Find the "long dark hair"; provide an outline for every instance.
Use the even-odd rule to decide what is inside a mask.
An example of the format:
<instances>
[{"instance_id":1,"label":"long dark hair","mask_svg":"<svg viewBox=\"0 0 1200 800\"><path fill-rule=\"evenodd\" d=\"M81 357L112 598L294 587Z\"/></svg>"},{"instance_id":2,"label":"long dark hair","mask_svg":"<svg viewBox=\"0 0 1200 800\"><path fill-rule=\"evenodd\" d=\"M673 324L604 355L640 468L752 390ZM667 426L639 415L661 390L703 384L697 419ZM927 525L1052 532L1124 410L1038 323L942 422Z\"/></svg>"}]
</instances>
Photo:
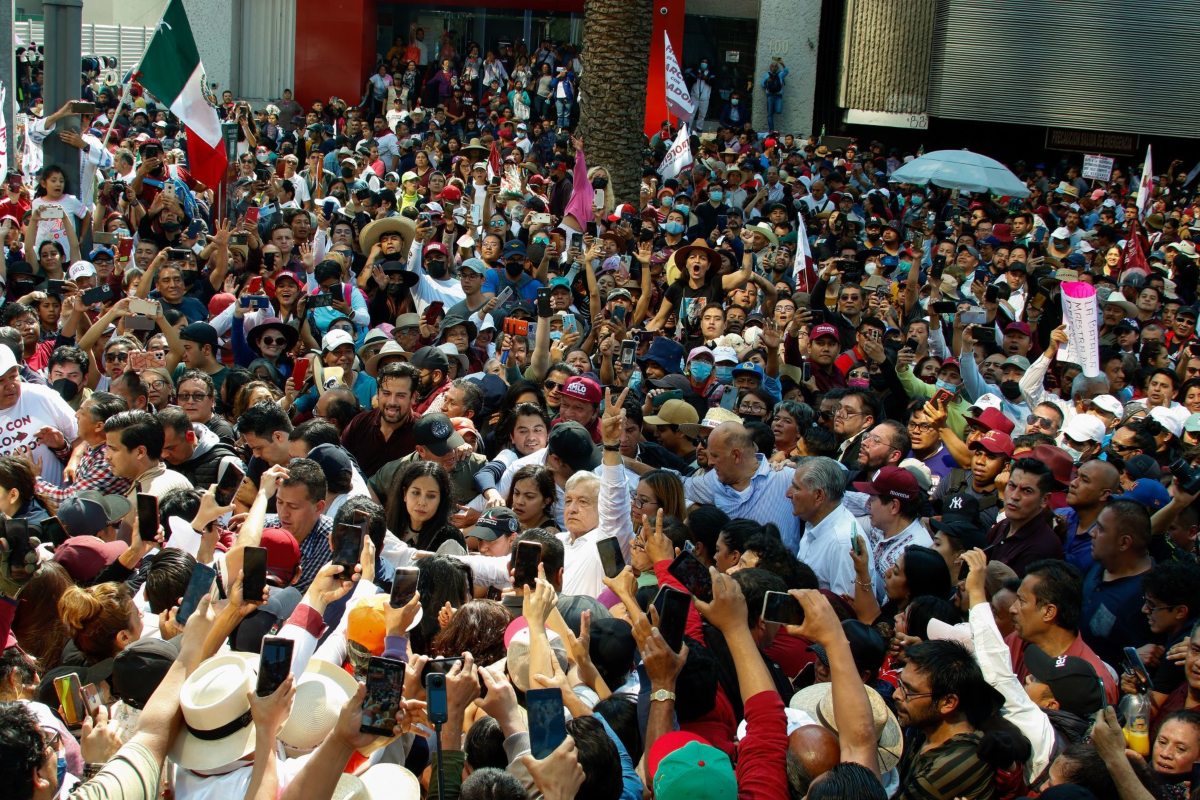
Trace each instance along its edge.
<instances>
[{"instance_id":1,"label":"long dark hair","mask_svg":"<svg viewBox=\"0 0 1200 800\"><path fill-rule=\"evenodd\" d=\"M402 539L406 539L411 529L411 521L404 499L408 490L416 479L422 477L432 477L437 484L440 494L439 504L432 518L426 524L422 530L437 531L448 525L451 507L453 502L452 489L448 474L440 464L430 461L415 461L396 474L388 495L387 512L388 529Z\"/></svg>"},{"instance_id":2,"label":"long dark hair","mask_svg":"<svg viewBox=\"0 0 1200 800\"><path fill-rule=\"evenodd\" d=\"M419 654L429 654L433 639L440 632L438 613L447 601L454 608L460 608L470 599L473 576L470 567L457 559L436 555L417 561L418 575L417 590L420 594L423 613L422 621L410 632L409 642L413 652Z\"/></svg>"},{"instance_id":3,"label":"long dark hair","mask_svg":"<svg viewBox=\"0 0 1200 800\"><path fill-rule=\"evenodd\" d=\"M546 500L543 510L543 517L553 521L553 506L557 499L557 491L553 474L550 469L543 465L533 464L527 464L516 471L510 485L510 490L506 499L508 507L512 507L515 488L518 481L525 480L532 480L539 492Z\"/></svg>"}]
</instances>

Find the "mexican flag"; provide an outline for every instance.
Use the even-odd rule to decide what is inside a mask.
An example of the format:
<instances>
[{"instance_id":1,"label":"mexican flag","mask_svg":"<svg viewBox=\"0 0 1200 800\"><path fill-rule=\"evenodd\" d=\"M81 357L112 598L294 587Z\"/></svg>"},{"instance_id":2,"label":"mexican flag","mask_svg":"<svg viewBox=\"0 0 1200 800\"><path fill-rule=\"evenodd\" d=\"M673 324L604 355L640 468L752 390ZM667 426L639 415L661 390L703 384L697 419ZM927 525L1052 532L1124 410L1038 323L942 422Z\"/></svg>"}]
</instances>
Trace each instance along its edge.
<instances>
[{"instance_id":1,"label":"mexican flag","mask_svg":"<svg viewBox=\"0 0 1200 800\"><path fill-rule=\"evenodd\" d=\"M211 187L219 185L223 179L227 165L227 157L217 112L204 95L204 70L182 0L170 0L141 62L139 80L142 86L170 108L186 128L189 171L198 180Z\"/></svg>"}]
</instances>

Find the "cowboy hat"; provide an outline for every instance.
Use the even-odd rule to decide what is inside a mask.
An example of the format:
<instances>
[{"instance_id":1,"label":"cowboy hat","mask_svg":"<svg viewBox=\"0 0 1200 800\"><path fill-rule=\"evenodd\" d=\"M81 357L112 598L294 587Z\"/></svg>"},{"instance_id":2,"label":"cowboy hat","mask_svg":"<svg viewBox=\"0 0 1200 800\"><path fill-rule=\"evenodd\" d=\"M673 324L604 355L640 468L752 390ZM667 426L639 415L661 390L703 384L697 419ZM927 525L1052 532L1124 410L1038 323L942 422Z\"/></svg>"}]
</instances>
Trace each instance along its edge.
<instances>
[{"instance_id":1,"label":"cowboy hat","mask_svg":"<svg viewBox=\"0 0 1200 800\"><path fill-rule=\"evenodd\" d=\"M323 659L315 657L310 659L304 673L300 675L295 684L296 693L290 713L278 735L279 740L288 748L299 753L308 752L321 743L333 728L344 705L357 692L357 682L347 671Z\"/></svg>"},{"instance_id":2,"label":"cowboy hat","mask_svg":"<svg viewBox=\"0 0 1200 800\"><path fill-rule=\"evenodd\" d=\"M763 236L773 246L778 246L779 240L778 236L768 223L759 222L743 228L748 232L757 233Z\"/></svg>"},{"instance_id":3,"label":"cowboy hat","mask_svg":"<svg viewBox=\"0 0 1200 800\"><path fill-rule=\"evenodd\" d=\"M406 255L415 235L416 222L403 216L393 216L373 221L364 227L360 235L360 245L363 251L369 253L374 246L385 233L397 233L402 237L403 243L398 252Z\"/></svg>"},{"instance_id":4,"label":"cowboy hat","mask_svg":"<svg viewBox=\"0 0 1200 800\"><path fill-rule=\"evenodd\" d=\"M257 349L259 338L268 331L275 330L281 333L287 341L285 349L289 351L296 345L299 337L297 329L275 317L265 317L250 329L246 337L248 344Z\"/></svg>"},{"instance_id":5,"label":"cowboy hat","mask_svg":"<svg viewBox=\"0 0 1200 800\"><path fill-rule=\"evenodd\" d=\"M438 349L445 353L448 359L453 358L457 359L459 366L459 370L458 374L460 377L466 374L469 370L469 361L467 356L457 351L456 345L449 343L438 345Z\"/></svg>"},{"instance_id":6,"label":"cowboy hat","mask_svg":"<svg viewBox=\"0 0 1200 800\"><path fill-rule=\"evenodd\" d=\"M876 690L866 687L877 737L877 754L881 771L885 772L895 767L903 752L904 744L903 733L896 717ZM839 730L833 706L832 683L824 682L807 687L794 695L788 707L804 712L835 733Z\"/></svg>"},{"instance_id":7,"label":"cowboy hat","mask_svg":"<svg viewBox=\"0 0 1200 800\"><path fill-rule=\"evenodd\" d=\"M186 769L205 771L231 764L255 750L255 727L251 718L248 695L253 689L257 675L258 656L240 651L211 657L186 679L179 693L179 702L185 724L176 737L168 754L173 762Z\"/></svg>"},{"instance_id":8,"label":"cowboy hat","mask_svg":"<svg viewBox=\"0 0 1200 800\"><path fill-rule=\"evenodd\" d=\"M486 156L490 152L488 148L482 145L480 138L475 137L470 140L469 144L461 148L460 151L464 154L475 152L480 153Z\"/></svg>"},{"instance_id":9,"label":"cowboy hat","mask_svg":"<svg viewBox=\"0 0 1200 800\"><path fill-rule=\"evenodd\" d=\"M394 798L394 800L419 800L421 793L420 783L414 774L398 764L380 762L371 766L362 773L360 778L372 798Z\"/></svg>"},{"instance_id":10,"label":"cowboy hat","mask_svg":"<svg viewBox=\"0 0 1200 800\"><path fill-rule=\"evenodd\" d=\"M704 239L698 238L692 244L682 247L675 251L672 257L674 265L682 272L686 272L686 263L692 252L705 252L708 257L710 270L714 270L719 268L722 255L719 251L713 249Z\"/></svg>"},{"instance_id":11,"label":"cowboy hat","mask_svg":"<svg viewBox=\"0 0 1200 800\"><path fill-rule=\"evenodd\" d=\"M405 351L401 345L393 340L384 344L380 350L368 358L365 365L366 372L373 377L377 377L377 373L382 361L386 359L395 359L407 362L411 354Z\"/></svg>"}]
</instances>

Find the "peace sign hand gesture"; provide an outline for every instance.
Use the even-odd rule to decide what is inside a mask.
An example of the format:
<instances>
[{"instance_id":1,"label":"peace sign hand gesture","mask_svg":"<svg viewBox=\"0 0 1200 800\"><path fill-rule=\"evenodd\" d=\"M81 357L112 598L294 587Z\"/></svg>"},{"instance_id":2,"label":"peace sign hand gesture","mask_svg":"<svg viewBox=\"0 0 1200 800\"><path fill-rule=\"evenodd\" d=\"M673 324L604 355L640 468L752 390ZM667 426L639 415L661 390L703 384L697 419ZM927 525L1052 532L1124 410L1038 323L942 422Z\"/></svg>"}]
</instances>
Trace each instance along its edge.
<instances>
[{"instance_id":1,"label":"peace sign hand gesture","mask_svg":"<svg viewBox=\"0 0 1200 800\"><path fill-rule=\"evenodd\" d=\"M624 405L629 393L629 387L625 388L614 403L611 397L611 388L605 387L605 410L601 422L602 442L607 447L614 447L619 445L626 416Z\"/></svg>"}]
</instances>

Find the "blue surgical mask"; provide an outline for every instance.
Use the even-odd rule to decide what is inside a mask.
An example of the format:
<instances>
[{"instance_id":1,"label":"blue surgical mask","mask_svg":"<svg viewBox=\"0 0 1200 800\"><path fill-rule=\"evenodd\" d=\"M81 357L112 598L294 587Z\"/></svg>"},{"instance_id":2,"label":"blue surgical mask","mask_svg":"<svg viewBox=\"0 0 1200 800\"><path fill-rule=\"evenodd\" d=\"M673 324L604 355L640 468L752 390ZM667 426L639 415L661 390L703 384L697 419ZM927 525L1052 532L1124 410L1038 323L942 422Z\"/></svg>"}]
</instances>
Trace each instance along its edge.
<instances>
[{"instance_id":1,"label":"blue surgical mask","mask_svg":"<svg viewBox=\"0 0 1200 800\"><path fill-rule=\"evenodd\" d=\"M943 389L956 396L959 387L955 385L939 379L934 382L937 389Z\"/></svg>"},{"instance_id":2,"label":"blue surgical mask","mask_svg":"<svg viewBox=\"0 0 1200 800\"><path fill-rule=\"evenodd\" d=\"M549 334L549 338L553 341L559 341L562 337L562 331L551 331Z\"/></svg>"},{"instance_id":3,"label":"blue surgical mask","mask_svg":"<svg viewBox=\"0 0 1200 800\"><path fill-rule=\"evenodd\" d=\"M707 381L712 374L714 369L713 365L703 362L693 362L689 367L689 371L692 377L697 381L701 383Z\"/></svg>"},{"instance_id":4,"label":"blue surgical mask","mask_svg":"<svg viewBox=\"0 0 1200 800\"><path fill-rule=\"evenodd\" d=\"M660 205L664 207L669 207L673 206L674 200L673 195L664 195L660 201Z\"/></svg>"},{"instance_id":5,"label":"blue surgical mask","mask_svg":"<svg viewBox=\"0 0 1200 800\"><path fill-rule=\"evenodd\" d=\"M686 204L680 204L675 207L683 214L686 215L690 213L690 206Z\"/></svg>"},{"instance_id":6,"label":"blue surgical mask","mask_svg":"<svg viewBox=\"0 0 1200 800\"><path fill-rule=\"evenodd\" d=\"M730 100L731 105L736 106L739 104L739 100L736 98L734 98Z\"/></svg>"},{"instance_id":7,"label":"blue surgical mask","mask_svg":"<svg viewBox=\"0 0 1200 800\"><path fill-rule=\"evenodd\" d=\"M715 371L718 382L725 384L731 383L733 376L732 374L733 370L733 366L716 366Z\"/></svg>"},{"instance_id":8,"label":"blue surgical mask","mask_svg":"<svg viewBox=\"0 0 1200 800\"><path fill-rule=\"evenodd\" d=\"M724 197L723 191L709 191L709 199L716 202L721 202Z\"/></svg>"},{"instance_id":9,"label":"blue surgical mask","mask_svg":"<svg viewBox=\"0 0 1200 800\"><path fill-rule=\"evenodd\" d=\"M684 229L685 229L682 223L674 221L669 221L664 223L663 228L668 234L677 235L683 233Z\"/></svg>"}]
</instances>

